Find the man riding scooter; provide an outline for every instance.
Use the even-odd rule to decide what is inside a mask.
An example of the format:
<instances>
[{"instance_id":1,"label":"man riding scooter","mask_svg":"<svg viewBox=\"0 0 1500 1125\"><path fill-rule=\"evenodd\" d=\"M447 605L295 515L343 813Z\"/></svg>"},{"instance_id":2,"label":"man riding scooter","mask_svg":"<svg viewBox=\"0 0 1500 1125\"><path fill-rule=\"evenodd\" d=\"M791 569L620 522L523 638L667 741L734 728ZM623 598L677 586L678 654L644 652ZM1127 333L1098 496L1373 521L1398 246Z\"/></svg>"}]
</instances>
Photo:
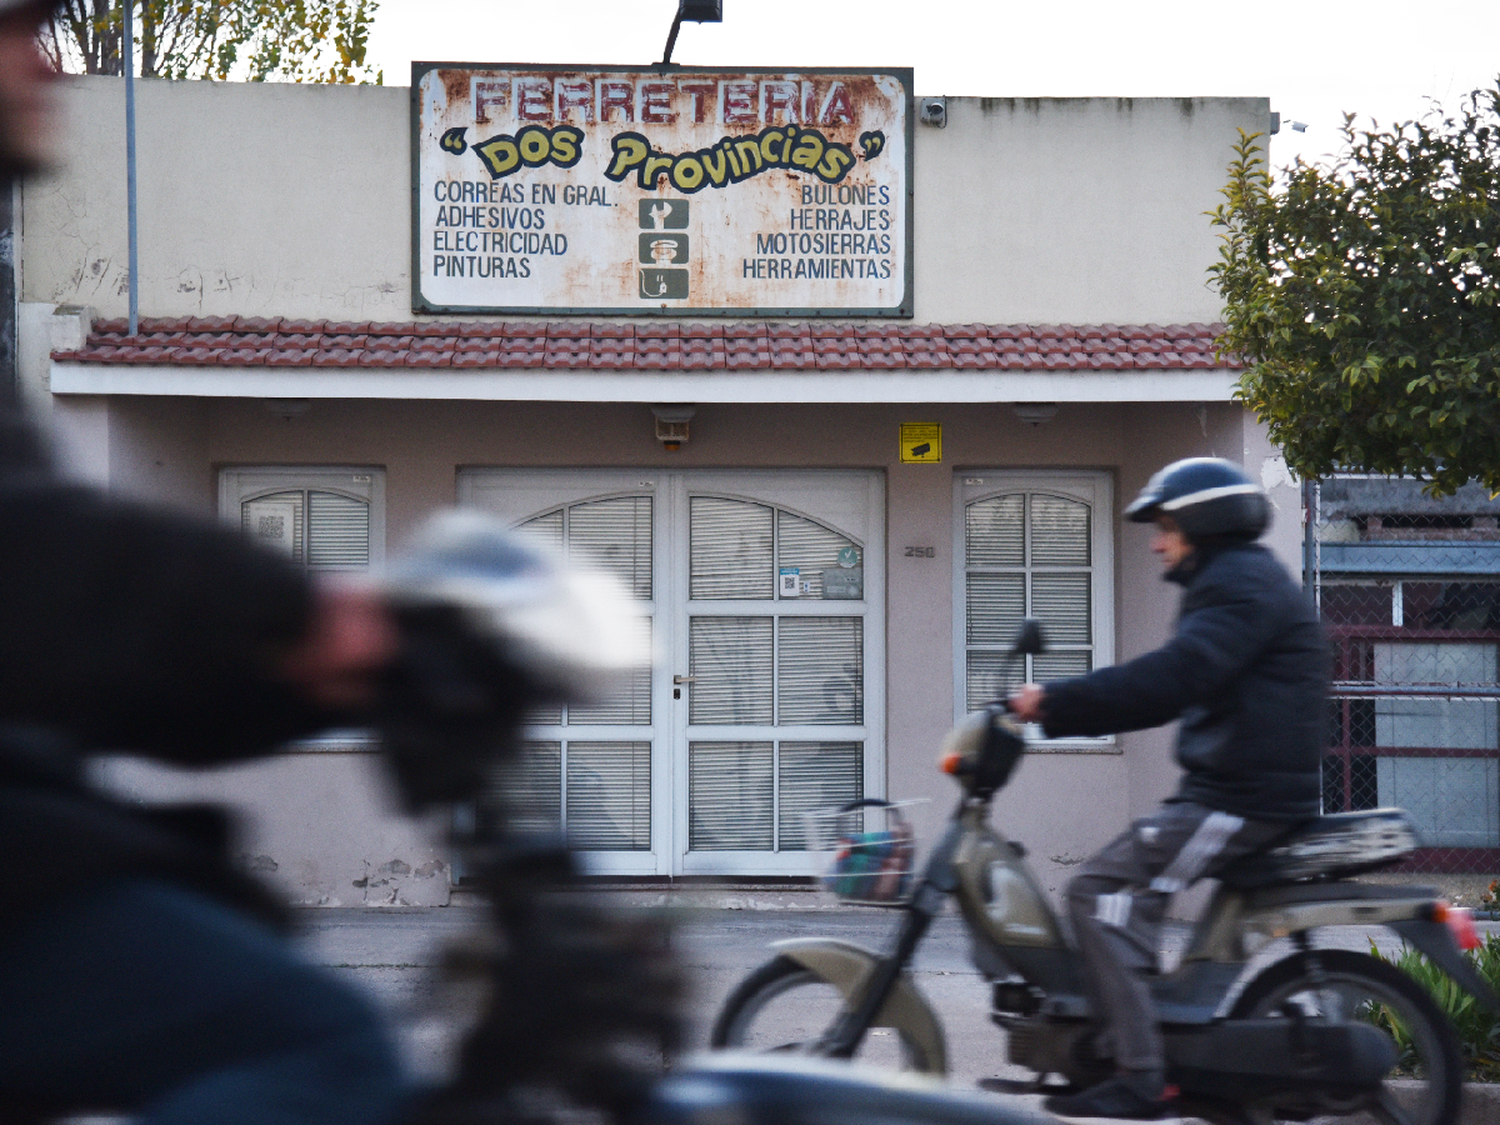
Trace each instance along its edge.
<instances>
[{"instance_id":1,"label":"man riding scooter","mask_svg":"<svg viewBox=\"0 0 1500 1125\"><path fill-rule=\"evenodd\" d=\"M1067 905L1102 1028L1094 1047L1102 1059L1112 1058L1118 1073L1091 1089L1047 1099L1047 1108L1066 1120L1152 1119L1170 1114L1173 1091L1167 1086L1162 1040L1143 973L1156 967L1160 930L1171 895L1240 856L1261 849L1292 825L1320 813L1320 765L1329 663L1327 644L1312 605L1282 565L1257 540L1269 524L1270 504L1264 491L1228 460L1191 457L1160 469L1124 513L1130 521L1156 524L1150 547L1163 562L1165 579L1185 587L1173 637L1158 650L1075 679L1019 688L1008 703L1021 721L1040 723L1048 737L1091 736L1149 728L1181 719L1175 754L1184 772L1178 791L1154 813L1139 820L1085 864L1067 890Z\"/></svg>"}]
</instances>

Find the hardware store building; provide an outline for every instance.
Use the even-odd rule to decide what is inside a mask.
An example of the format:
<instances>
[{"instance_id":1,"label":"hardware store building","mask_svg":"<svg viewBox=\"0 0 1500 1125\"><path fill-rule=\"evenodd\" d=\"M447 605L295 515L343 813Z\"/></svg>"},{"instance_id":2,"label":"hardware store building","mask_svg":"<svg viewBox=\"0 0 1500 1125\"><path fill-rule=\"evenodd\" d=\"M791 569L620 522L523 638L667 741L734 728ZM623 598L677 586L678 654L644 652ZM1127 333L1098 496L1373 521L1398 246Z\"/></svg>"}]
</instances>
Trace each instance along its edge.
<instances>
[{"instance_id":1,"label":"hardware store building","mask_svg":"<svg viewBox=\"0 0 1500 1125\"><path fill-rule=\"evenodd\" d=\"M1267 485L1277 509L1271 546L1299 568L1299 494L1258 424L1229 398L1236 374L1213 357L1212 210L1239 130L1267 131L1263 99L912 99L909 75L454 69L421 73L414 98L404 89L143 82L139 90L141 334L128 337L122 95L118 82L85 78L65 83L76 146L65 172L25 185L21 202L21 342L25 393L88 480L225 518L321 571L376 569L428 513L456 502L485 508L623 579L639 600L654 666L600 702L536 717L528 769L508 787L531 818L563 828L596 873L644 878L789 876L809 871L804 812L860 797L929 798L912 813L929 838L953 793L933 762L944 731L1004 687L1003 649L1022 615L1044 620L1051 646L1025 673L1044 680L1127 658L1162 641L1176 605L1139 528L1118 514L1155 468L1182 455L1225 455ZM252 812L245 858L307 902L446 902L452 874L442 853L388 808L368 744L332 735L260 764L193 777L125 762L109 775L142 798L229 794ZM997 804L997 824L1028 844L1047 885L1172 788L1170 731L1037 745Z\"/></svg>"}]
</instances>

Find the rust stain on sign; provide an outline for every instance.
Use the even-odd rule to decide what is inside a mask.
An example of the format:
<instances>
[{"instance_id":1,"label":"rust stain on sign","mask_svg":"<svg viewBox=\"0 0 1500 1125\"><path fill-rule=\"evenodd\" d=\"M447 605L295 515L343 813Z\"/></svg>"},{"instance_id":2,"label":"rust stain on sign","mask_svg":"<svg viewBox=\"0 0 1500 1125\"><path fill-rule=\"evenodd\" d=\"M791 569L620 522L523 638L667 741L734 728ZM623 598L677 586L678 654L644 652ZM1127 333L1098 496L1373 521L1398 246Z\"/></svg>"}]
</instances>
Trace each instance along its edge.
<instances>
[{"instance_id":1,"label":"rust stain on sign","mask_svg":"<svg viewBox=\"0 0 1500 1125\"><path fill-rule=\"evenodd\" d=\"M910 315L910 72L757 72L419 66L414 101L416 307L420 310L516 312L562 311L694 315L751 313Z\"/></svg>"}]
</instances>

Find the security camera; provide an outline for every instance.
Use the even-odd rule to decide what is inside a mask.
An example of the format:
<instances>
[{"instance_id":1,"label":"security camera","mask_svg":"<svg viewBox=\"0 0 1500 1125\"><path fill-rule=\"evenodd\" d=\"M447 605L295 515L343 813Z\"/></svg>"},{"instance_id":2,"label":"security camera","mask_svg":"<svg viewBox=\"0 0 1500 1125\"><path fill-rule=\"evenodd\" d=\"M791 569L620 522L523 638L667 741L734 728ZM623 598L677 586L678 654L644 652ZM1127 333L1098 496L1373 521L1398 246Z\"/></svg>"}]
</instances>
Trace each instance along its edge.
<instances>
[{"instance_id":1,"label":"security camera","mask_svg":"<svg viewBox=\"0 0 1500 1125\"><path fill-rule=\"evenodd\" d=\"M926 98L921 100L919 115L921 122L926 125L942 128L946 126L946 98Z\"/></svg>"}]
</instances>

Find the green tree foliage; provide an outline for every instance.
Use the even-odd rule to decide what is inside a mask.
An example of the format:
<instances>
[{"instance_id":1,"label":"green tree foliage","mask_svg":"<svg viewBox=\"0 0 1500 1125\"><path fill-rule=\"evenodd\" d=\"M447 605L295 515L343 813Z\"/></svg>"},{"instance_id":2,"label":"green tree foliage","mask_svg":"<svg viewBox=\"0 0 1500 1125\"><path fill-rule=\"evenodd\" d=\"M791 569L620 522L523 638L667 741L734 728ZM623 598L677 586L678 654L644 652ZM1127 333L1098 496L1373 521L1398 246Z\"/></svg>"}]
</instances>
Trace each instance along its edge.
<instances>
[{"instance_id":1,"label":"green tree foliage","mask_svg":"<svg viewBox=\"0 0 1500 1125\"><path fill-rule=\"evenodd\" d=\"M1449 494L1473 477L1500 492L1500 195L1500 90L1474 91L1456 116L1434 110L1424 121L1360 133L1346 116L1343 153L1326 168L1297 162L1274 184L1262 156L1259 135L1241 135L1222 204L1210 215L1221 232L1220 259L1210 270L1226 304L1221 355L1238 355L1246 364L1236 392L1264 423L1296 473L1314 478L1339 470L1411 475L1428 481L1433 494Z\"/></svg>"},{"instance_id":2,"label":"green tree foliage","mask_svg":"<svg viewBox=\"0 0 1500 1125\"><path fill-rule=\"evenodd\" d=\"M368 37L379 0L132 0L137 74L170 79L237 79L343 83L382 81L365 64ZM123 71L123 0L64 0L41 37L43 49L59 72L120 75Z\"/></svg>"}]
</instances>

